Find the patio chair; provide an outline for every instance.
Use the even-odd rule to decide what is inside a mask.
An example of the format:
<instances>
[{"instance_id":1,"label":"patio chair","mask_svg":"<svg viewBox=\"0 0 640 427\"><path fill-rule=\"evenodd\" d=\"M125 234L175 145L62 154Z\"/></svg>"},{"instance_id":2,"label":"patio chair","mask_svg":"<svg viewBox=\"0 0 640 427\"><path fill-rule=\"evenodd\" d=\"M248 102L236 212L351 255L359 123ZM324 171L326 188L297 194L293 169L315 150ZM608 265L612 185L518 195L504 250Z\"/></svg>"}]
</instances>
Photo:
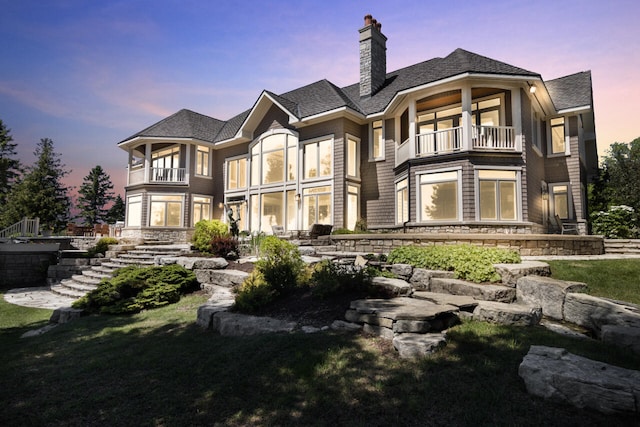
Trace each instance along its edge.
<instances>
[{"instance_id":1,"label":"patio chair","mask_svg":"<svg viewBox=\"0 0 640 427\"><path fill-rule=\"evenodd\" d=\"M561 218L557 214L553 217L555 221L555 225L558 231L562 234L579 234L578 225L574 223L571 223L563 222Z\"/></svg>"}]
</instances>

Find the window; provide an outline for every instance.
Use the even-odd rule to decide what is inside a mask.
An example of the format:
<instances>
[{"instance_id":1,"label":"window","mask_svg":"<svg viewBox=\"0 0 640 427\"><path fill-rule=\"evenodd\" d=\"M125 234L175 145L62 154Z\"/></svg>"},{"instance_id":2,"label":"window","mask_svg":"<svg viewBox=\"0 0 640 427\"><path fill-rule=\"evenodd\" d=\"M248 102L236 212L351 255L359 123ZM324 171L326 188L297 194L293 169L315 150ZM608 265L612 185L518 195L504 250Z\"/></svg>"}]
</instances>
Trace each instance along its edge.
<instances>
[{"instance_id":1,"label":"window","mask_svg":"<svg viewBox=\"0 0 640 427\"><path fill-rule=\"evenodd\" d=\"M408 206L408 179L404 178L395 184L396 200L396 223L401 224L407 221L409 216L408 213L409 204Z\"/></svg>"},{"instance_id":2,"label":"window","mask_svg":"<svg viewBox=\"0 0 640 427\"><path fill-rule=\"evenodd\" d=\"M196 174L203 176L210 176L209 169L209 147L199 146L198 145L196 153Z\"/></svg>"},{"instance_id":3,"label":"window","mask_svg":"<svg viewBox=\"0 0 640 427\"><path fill-rule=\"evenodd\" d=\"M179 165L180 149L178 146L152 153L152 175L153 181L166 182L177 182L182 181L184 177Z\"/></svg>"},{"instance_id":4,"label":"window","mask_svg":"<svg viewBox=\"0 0 640 427\"><path fill-rule=\"evenodd\" d=\"M347 206L346 225L347 229L353 230L359 217L359 187L355 185L347 185L347 199L346 208Z\"/></svg>"},{"instance_id":5,"label":"window","mask_svg":"<svg viewBox=\"0 0 640 427\"><path fill-rule=\"evenodd\" d=\"M347 157L346 166L346 173L348 177L358 178L360 176L359 169L359 147L360 141L356 138L351 136L347 136L347 148L346 159Z\"/></svg>"},{"instance_id":6,"label":"window","mask_svg":"<svg viewBox=\"0 0 640 427\"><path fill-rule=\"evenodd\" d=\"M518 218L517 213L517 201L516 197L517 189L517 172L506 170L479 170L477 174L479 183L479 214L480 220L515 220Z\"/></svg>"},{"instance_id":7,"label":"window","mask_svg":"<svg viewBox=\"0 0 640 427\"><path fill-rule=\"evenodd\" d=\"M202 220L207 220L211 219L211 197L197 196L193 196L193 219L192 224L194 227L196 223Z\"/></svg>"},{"instance_id":8,"label":"window","mask_svg":"<svg viewBox=\"0 0 640 427\"><path fill-rule=\"evenodd\" d=\"M419 176L420 198L420 216L421 220L426 221L454 220L459 220L459 171L449 171L445 172L423 174Z\"/></svg>"},{"instance_id":9,"label":"window","mask_svg":"<svg viewBox=\"0 0 640 427\"><path fill-rule=\"evenodd\" d=\"M533 112L532 115L531 125L532 129L532 146L537 150L535 150L540 156L542 153L542 148L540 134L540 122L539 117L537 112Z\"/></svg>"},{"instance_id":10,"label":"window","mask_svg":"<svg viewBox=\"0 0 640 427\"><path fill-rule=\"evenodd\" d=\"M246 188L247 184L247 158L236 158L238 159L227 160L227 190L235 190L239 189Z\"/></svg>"},{"instance_id":11,"label":"window","mask_svg":"<svg viewBox=\"0 0 640 427\"><path fill-rule=\"evenodd\" d=\"M296 151L298 139L295 136L288 133L271 133L264 137L251 148L251 185L255 186L282 183L286 181L294 181L296 177L297 160Z\"/></svg>"},{"instance_id":12,"label":"window","mask_svg":"<svg viewBox=\"0 0 640 427\"><path fill-rule=\"evenodd\" d=\"M181 225L182 199L182 195L151 195L150 214L150 226L155 227L177 227Z\"/></svg>"},{"instance_id":13,"label":"window","mask_svg":"<svg viewBox=\"0 0 640 427\"><path fill-rule=\"evenodd\" d=\"M331 186L319 186L321 187L316 187L304 189L302 198L303 208L303 229L309 229L314 223L325 224L331 224Z\"/></svg>"},{"instance_id":14,"label":"window","mask_svg":"<svg viewBox=\"0 0 640 427\"><path fill-rule=\"evenodd\" d=\"M383 160L385 156L384 149L385 149L383 125L383 120L377 120L372 123L372 129L370 149L370 160Z\"/></svg>"},{"instance_id":15,"label":"window","mask_svg":"<svg viewBox=\"0 0 640 427\"><path fill-rule=\"evenodd\" d=\"M126 207L127 211L127 227L137 227L141 226L142 202L142 195L136 195L134 196L129 196L127 199L127 203Z\"/></svg>"},{"instance_id":16,"label":"window","mask_svg":"<svg viewBox=\"0 0 640 427\"><path fill-rule=\"evenodd\" d=\"M327 139L315 142L305 143L303 150L304 152L304 179L308 179L326 177L332 177L332 140Z\"/></svg>"},{"instance_id":17,"label":"window","mask_svg":"<svg viewBox=\"0 0 640 427\"><path fill-rule=\"evenodd\" d=\"M558 117L550 120L551 139L551 154L563 154L566 152L565 135L565 121L564 117Z\"/></svg>"},{"instance_id":18,"label":"window","mask_svg":"<svg viewBox=\"0 0 640 427\"><path fill-rule=\"evenodd\" d=\"M552 215L558 215L562 219L569 219L572 217L571 212L569 184L549 184L551 196L552 210Z\"/></svg>"}]
</instances>

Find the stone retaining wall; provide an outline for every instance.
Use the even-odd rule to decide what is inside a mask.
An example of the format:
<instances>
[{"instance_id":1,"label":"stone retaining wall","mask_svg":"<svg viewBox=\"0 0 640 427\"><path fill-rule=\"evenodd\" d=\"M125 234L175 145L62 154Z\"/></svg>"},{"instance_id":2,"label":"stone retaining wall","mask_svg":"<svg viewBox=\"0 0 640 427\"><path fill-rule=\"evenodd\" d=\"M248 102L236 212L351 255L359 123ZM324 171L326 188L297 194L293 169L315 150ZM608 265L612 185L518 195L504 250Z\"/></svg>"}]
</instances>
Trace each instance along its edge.
<instances>
[{"instance_id":1,"label":"stone retaining wall","mask_svg":"<svg viewBox=\"0 0 640 427\"><path fill-rule=\"evenodd\" d=\"M640 255L640 239L604 239L604 246L606 254L617 254Z\"/></svg>"},{"instance_id":2,"label":"stone retaining wall","mask_svg":"<svg viewBox=\"0 0 640 427\"><path fill-rule=\"evenodd\" d=\"M393 248L410 245L425 246L466 243L480 246L506 248L518 250L521 255L526 256L555 255L599 255L604 253L604 242L601 236L538 235L476 234L435 233L433 234L371 234L331 235L331 243L336 246L338 251L349 252L380 253L389 253Z\"/></svg>"},{"instance_id":3,"label":"stone retaining wall","mask_svg":"<svg viewBox=\"0 0 640 427\"><path fill-rule=\"evenodd\" d=\"M59 245L45 244L41 245L37 244L26 244L5 245L0 252L0 287L6 288L13 287L23 287L44 286L46 282L48 266L56 263Z\"/></svg>"}]
</instances>

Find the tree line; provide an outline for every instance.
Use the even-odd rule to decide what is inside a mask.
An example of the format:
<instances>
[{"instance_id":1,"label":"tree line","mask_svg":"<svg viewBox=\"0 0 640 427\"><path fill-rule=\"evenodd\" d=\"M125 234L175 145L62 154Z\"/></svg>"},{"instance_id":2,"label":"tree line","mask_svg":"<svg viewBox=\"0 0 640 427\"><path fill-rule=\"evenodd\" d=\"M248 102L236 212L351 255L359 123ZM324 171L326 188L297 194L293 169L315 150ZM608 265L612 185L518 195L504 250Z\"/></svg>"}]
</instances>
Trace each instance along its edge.
<instances>
[{"instance_id":1,"label":"tree line","mask_svg":"<svg viewBox=\"0 0 640 427\"><path fill-rule=\"evenodd\" d=\"M90 226L100 223L111 223L124 220L125 208L124 202L120 195L115 196L110 176L99 165L94 167L84 179L78 191L78 196L75 206L80 214L76 216L71 216L72 200L69 194L71 188L64 185L62 180L69 172L62 162L60 154L55 151L54 142L48 138L41 139L33 153L36 159L32 165L26 167L17 157L16 145L6 125L0 119L0 229L7 227L27 217L40 219L41 228L52 230L56 232L66 229L68 223L79 218L84 224Z\"/></svg>"}]
</instances>

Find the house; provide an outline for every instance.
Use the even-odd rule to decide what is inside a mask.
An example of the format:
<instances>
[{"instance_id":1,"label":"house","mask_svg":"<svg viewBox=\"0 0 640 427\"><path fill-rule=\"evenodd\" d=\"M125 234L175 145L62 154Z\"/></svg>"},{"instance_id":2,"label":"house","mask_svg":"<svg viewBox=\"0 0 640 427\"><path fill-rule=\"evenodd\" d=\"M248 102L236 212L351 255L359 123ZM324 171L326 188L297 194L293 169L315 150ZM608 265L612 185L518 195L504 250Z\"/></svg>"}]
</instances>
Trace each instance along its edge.
<instances>
[{"instance_id":1,"label":"house","mask_svg":"<svg viewBox=\"0 0 640 427\"><path fill-rule=\"evenodd\" d=\"M123 236L151 237L187 241L197 221L211 218L226 219L229 208L239 220L240 230L271 232L273 225L290 230L307 230L314 222L352 229L359 218L366 218L369 229L389 232L548 233L556 216L576 224L581 234L588 233L586 185L597 170L597 160L591 76L588 70L546 82L539 74L458 48L443 58L435 58L391 72L386 71L386 38L380 24L367 15L359 33L360 55L360 82L341 88L324 79L280 95L264 90L251 108L225 121L184 109L118 143L128 154L128 179L126 187L126 221Z\"/></svg>"}]
</instances>

